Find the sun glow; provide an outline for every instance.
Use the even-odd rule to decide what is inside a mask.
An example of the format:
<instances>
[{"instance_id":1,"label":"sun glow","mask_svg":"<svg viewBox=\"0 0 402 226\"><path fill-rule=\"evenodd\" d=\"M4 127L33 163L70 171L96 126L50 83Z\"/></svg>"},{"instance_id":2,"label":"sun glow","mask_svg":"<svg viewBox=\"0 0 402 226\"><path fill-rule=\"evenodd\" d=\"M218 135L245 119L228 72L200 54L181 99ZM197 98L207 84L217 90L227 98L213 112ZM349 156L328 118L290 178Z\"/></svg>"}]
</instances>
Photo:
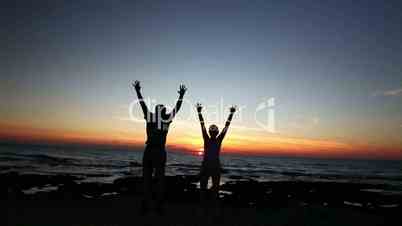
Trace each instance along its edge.
<instances>
[{"instance_id":1,"label":"sun glow","mask_svg":"<svg viewBox=\"0 0 402 226\"><path fill-rule=\"evenodd\" d=\"M204 151L203 148L199 148L196 153L198 156L202 156Z\"/></svg>"},{"instance_id":2,"label":"sun glow","mask_svg":"<svg viewBox=\"0 0 402 226\"><path fill-rule=\"evenodd\" d=\"M402 159L402 152L400 149L389 147L385 145L373 145L340 141L340 140L313 139L298 137L290 137L282 135L268 135L233 128L225 139L222 145L222 153L257 154L287 156L337 157L342 158L348 157L359 158ZM11 141L41 143L82 144L108 145L134 147L142 149L144 145L146 137L143 130L127 130L111 129L106 131L96 130L80 130L52 129L46 129L36 128L32 126L24 126L0 123L2 125L0 131L0 138ZM193 132L192 130L182 131L178 129L169 136L169 140L167 144L169 150L173 150L184 151L195 156L204 156L203 144L203 140L198 130Z\"/></svg>"}]
</instances>

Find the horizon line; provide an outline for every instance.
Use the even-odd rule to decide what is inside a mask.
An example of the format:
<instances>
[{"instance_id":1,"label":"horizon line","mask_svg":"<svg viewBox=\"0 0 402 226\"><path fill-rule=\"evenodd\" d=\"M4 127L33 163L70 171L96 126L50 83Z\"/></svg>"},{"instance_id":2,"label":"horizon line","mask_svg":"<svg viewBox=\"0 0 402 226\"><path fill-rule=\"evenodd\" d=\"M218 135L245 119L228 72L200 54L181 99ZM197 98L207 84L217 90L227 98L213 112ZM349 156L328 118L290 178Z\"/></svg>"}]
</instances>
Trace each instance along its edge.
<instances>
[{"instance_id":1,"label":"horizon line","mask_svg":"<svg viewBox=\"0 0 402 226\"><path fill-rule=\"evenodd\" d=\"M113 143L80 142L66 141L62 142L54 141L27 140L9 139L0 139L0 145L23 146L37 146L56 147L79 148L88 148L122 151L136 151L143 152L146 144L139 144ZM304 158L328 160L365 160L370 161L374 160L395 161L402 161L402 158L374 158L364 157L357 155L342 156L334 155L323 155L287 153L282 154L270 152L265 153L260 151L251 151L243 152L240 150L227 149L223 148L221 155L234 155L258 157L281 158ZM179 153L198 156L201 151L194 148L189 148L173 144L169 144L166 146L167 152Z\"/></svg>"}]
</instances>

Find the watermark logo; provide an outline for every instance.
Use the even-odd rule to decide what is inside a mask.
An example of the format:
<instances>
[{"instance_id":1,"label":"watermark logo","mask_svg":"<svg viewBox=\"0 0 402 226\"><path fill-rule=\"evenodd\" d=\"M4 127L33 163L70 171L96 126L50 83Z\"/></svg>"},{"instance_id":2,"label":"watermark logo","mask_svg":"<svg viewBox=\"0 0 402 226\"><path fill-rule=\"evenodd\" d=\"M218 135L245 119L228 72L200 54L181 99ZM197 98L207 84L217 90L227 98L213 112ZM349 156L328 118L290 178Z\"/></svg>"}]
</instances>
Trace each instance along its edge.
<instances>
[{"instance_id":1,"label":"watermark logo","mask_svg":"<svg viewBox=\"0 0 402 226\"><path fill-rule=\"evenodd\" d=\"M253 124L249 122L254 119L254 124L243 128L262 131L272 133L276 133L275 112L275 98L266 98L254 107L242 106L237 106L235 116L236 122L241 124L247 120L247 124ZM146 103L148 111L145 116L144 113L141 109L141 101L138 99L133 100L128 107L128 112L130 121L143 123L145 119L147 123L156 123L158 129L168 129L167 125L172 121L173 117L172 113L176 107L164 106L167 113L163 113L155 109L158 103L155 99L147 98L143 100ZM225 121L229 113L229 109L234 105L226 104L222 98L218 103L207 105L203 105L202 115L209 121ZM189 100L189 98L184 98L177 116L182 121L187 121L191 122L198 121L198 115L196 109L197 102ZM244 114L247 110L248 113L253 113L253 118L246 118Z\"/></svg>"},{"instance_id":2,"label":"watermark logo","mask_svg":"<svg viewBox=\"0 0 402 226\"><path fill-rule=\"evenodd\" d=\"M254 117L256 124L261 128L269 132L274 133L276 132L275 125L275 108L274 110L275 104L275 98L268 98L267 100L262 102L258 104L255 110Z\"/></svg>"}]
</instances>

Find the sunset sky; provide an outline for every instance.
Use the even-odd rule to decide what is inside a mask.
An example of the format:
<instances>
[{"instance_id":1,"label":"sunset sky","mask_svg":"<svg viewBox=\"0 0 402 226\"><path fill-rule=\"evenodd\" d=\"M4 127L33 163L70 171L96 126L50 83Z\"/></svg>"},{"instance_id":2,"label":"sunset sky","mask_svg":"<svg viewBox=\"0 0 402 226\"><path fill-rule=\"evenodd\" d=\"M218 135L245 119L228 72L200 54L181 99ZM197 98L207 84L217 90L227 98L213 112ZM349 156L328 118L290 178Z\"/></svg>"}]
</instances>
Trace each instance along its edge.
<instances>
[{"instance_id":1,"label":"sunset sky","mask_svg":"<svg viewBox=\"0 0 402 226\"><path fill-rule=\"evenodd\" d=\"M1 96L0 139L4 141L15 140L21 141L66 142L131 145L141 148L145 140L145 122L131 120L129 115L130 103L137 98L129 83L140 79L144 97L153 99L148 104L151 109L159 102L172 107L178 97L177 90L181 82L188 87L183 107L172 125L167 141L169 149L197 151L202 147L201 133L193 105L198 101L204 105L207 125L215 123L222 129L231 104L241 107L234 120L223 146L224 152L295 156L379 158L402 159L402 54L401 3L382 1L322 1L318 0L298 1L206 1L145 1L30 1L14 1L1 8L1 35L0 90ZM267 103L270 98L275 98L275 105L268 108L274 113L275 133L264 128L268 109L262 109L254 116L257 109ZM140 107L134 104L133 114L141 120Z\"/></svg>"}]
</instances>

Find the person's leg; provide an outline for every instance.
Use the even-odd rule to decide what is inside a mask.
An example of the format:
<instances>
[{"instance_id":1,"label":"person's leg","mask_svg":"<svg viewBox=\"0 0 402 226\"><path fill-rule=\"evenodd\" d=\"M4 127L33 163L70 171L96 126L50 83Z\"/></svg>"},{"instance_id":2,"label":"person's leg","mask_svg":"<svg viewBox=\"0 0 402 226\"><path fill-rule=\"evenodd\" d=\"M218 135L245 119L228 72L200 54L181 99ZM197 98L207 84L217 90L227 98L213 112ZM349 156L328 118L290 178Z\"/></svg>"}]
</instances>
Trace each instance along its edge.
<instances>
[{"instance_id":1,"label":"person's leg","mask_svg":"<svg viewBox=\"0 0 402 226\"><path fill-rule=\"evenodd\" d=\"M160 154L161 155L154 157L159 159L155 159L156 165L155 172L155 176L157 180L157 205L158 211L163 212L164 208L165 196L165 173L166 157L166 153L163 149Z\"/></svg>"},{"instance_id":2,"label":"person's leg","mask_svg":"<svg viewBox=\"0 0 402 226\"><path fill-rule=\"evenodd\" d=\"M211 189L214 195L214 198L217 199L219 198L219 194L220 178L220 172L216 173L215 172L213 176L212 174L212 187Z\"/></svg>"},{"instance_id":3,"label":"person's leg","mask_svg":"<svg viewBox=\"0 0 402 226\"><path fill-rule=\"evenodd\" d=\"M152 165L149 158L149 150L145 150L143 157L142 165L143 181L143 198L141 206L141 213L145 213L148 211L150 204L152 200L152 178L153 170Z\"/></svg>"},{"instance_id":4,"label":"person's leg","mask_svg":"<svg viewBox=\"0 0 402 226\"><path fill-rule=\"evenodd\" d=\"M212 187L211 189L213 193L213 201L214 217L217 217L217 219L215 220L219 220L220 213L219 200L219 196L220 178L220 172L215 172L212 176Z\"/></svg>"},{"instance_id":5,"label":"person's leg","mask_svg":"<svg viewBox=\"0 0 402 226\"><path fill-rule=\"evenodd\" d=\"M202 207L206 207L207 201L207 189L209 176L206 169L203 166L200 173L200 202Z\"/></svg>"}]
</instances>

